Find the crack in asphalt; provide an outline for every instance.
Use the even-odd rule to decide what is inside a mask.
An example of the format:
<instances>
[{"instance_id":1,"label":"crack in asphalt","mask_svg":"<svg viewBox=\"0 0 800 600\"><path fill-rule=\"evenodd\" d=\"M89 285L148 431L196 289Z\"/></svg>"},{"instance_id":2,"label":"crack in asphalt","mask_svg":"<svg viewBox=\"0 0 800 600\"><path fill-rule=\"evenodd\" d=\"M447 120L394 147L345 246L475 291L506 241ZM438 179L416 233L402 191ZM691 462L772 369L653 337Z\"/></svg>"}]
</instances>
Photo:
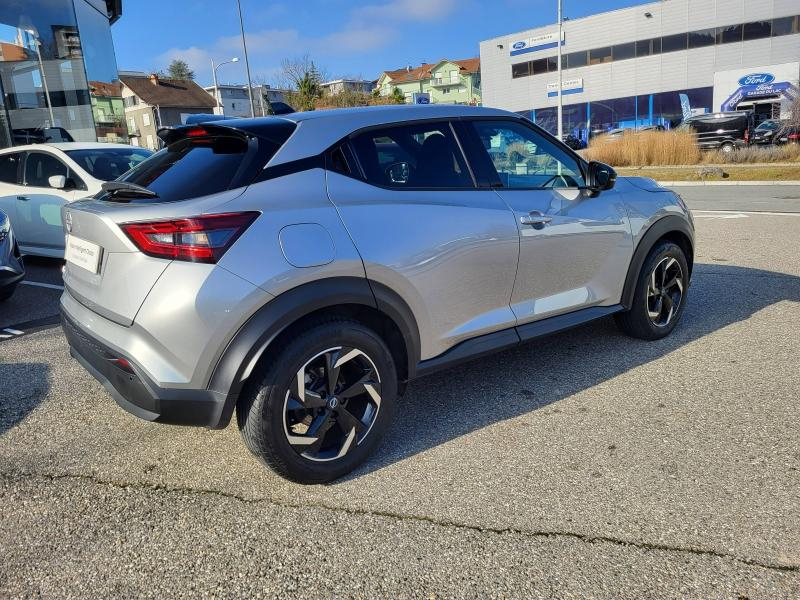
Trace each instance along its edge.
<instances>
[{"instance_id":1,"label":"crack in asphalt","mask_svg":"<svg viewBox=\"0 0 800 600\"><path fill-rule=\"evenodd\" d=\"M97 485L105 485L120 489L133 489L145 491L215 496L248 504L268 504L287 509L317 508L347 515L379 517L408 522L426 523L441 527L499 535L508 534L530 537L575 539L587 543L603 542L624 547L631 547L647 551L661 551L696 555L732 560L748 566L783 572L800 573L800 565L764 562L710 549L690 546L677 546L641 541L634 541L608 536L599 536L567 531L531 531L510 527L506 528L488 527L437 519L421 515L412 515L383 511L349 508L329 505L324 503L296 504L268 498L249 498L233 493L210 489L174 486L142 482L125 482L102 479L91 475L75 474L42 474L22 472L0 473L0 479L6 482L38 479L54 482L65 480L88 482Z\"/></svg>"}]
</instances>

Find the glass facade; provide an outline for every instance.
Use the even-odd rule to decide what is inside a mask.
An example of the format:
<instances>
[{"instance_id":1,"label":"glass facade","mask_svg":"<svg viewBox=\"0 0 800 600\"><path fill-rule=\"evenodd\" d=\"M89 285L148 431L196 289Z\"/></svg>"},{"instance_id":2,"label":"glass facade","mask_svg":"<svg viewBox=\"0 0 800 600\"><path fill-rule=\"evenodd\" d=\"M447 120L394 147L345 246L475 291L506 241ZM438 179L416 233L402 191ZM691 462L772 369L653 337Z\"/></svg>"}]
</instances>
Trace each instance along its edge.
<instances>
[{"instance_id":1,"label":"glass facade","mask_svg":"<svg viewBox=\"0 0 800 600\"><path fill-rule=\"evenodd\" d=\"M711 108L713 100L713 87L704 87L693 89L679 90L643 95L563 105L564 131L586 141L589 137L620 128L639 128L653 126L662 126L667 129L677 126L684 119L679 94L686 94L693 108ZM557 107L548 107L519 112L554 135L557 131Z\"/></svg>"},{"instance_id":2,"label":"glass facade","mask_svg":"<svg viewBox=\"0 0 800 600\"><path fill-rule=\"evenodd\" d=\"M0 147L48 141L127 141L124 114L106 3L95 0L15 0L11 2L0 2Z\"/></svg>"}]
</instances>

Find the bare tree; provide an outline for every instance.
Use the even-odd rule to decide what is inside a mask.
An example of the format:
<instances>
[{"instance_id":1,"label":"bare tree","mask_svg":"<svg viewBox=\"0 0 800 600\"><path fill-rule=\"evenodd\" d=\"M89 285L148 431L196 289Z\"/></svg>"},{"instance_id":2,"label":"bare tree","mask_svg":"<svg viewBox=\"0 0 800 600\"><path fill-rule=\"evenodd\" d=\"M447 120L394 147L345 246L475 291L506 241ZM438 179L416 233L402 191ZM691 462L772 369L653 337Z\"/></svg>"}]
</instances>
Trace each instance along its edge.
<instances>
[{"instance_id":1,"label":"bare tree","mask_svg":"<svg viewBox=\"0 0 800 600\"><path fill-rule=\"evenodd\" d=\"M798 96L791 102L789 110L791 115L787 119L783 121L784 129L800 129L800 96Z\"/></svg>"},{"instance_id":2,"label":"bare tree","mask_svg":"<svg viewBox=\"0 0 800 600\"><path fill-rule=\"evenodd\" d=\"M327 79L327 72L316 65L308 54L298 58L290 59L284 59L281 63L281 72L275 77L279 88L291 90L287 95L287 102L297 110L314 110L318 99L322 96L321 83Z\"/></svg>"}]
</instances>

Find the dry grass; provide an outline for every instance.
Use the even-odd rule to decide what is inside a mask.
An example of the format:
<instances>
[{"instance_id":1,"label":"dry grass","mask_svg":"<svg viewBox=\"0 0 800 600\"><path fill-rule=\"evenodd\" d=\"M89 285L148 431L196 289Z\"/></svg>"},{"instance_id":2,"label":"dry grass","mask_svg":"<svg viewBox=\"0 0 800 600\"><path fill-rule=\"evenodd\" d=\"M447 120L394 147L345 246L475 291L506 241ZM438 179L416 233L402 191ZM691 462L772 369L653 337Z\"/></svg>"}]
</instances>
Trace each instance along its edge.
<instances>
[{"instance_id":1,"label":"dry grass","mask_svg":"<svg viewBox=\"0 0 800 600\"><path fill-rule=\"evenodd\" d=\"M749 147L730 153L724 153L720 151L701 151L696 147L696 134L687 130L674 130L663 132L649 131L640 133L626 132L620 137L599 136L593 139L583 154L586 159L600 161L616 167L643 166L664 166L710 164L731 164L796 162L800 161L800 145L793 144L783 146Z\"/></svg>"},{"instance_id":2,"label":"dry grass","mask_svg":"<svg viewBox=\"0 0 800 600\"><path fill-rule=\"evenodd\" d=\"M700 176L698 167L675 168L650 168L646 169L621 167L617 171L620 176L648 177L660 181L791 181L800 181L800 163L796 166L735 166L725 167L721 176L717 175Z\"/></svg>"},{"instance_id":3,"label":"dry grass","mask_svg":"<svg viewBox=\"0 0 800 600\"><path fill-rule=\"evenodd\" d=\"M696 145L696 136L692 131L676 130L667 132L647 131L638 133L626 132L617 137L599 136L591 140L589 146L584 152L585 158L606 163L612 166L652 166L696 164L700 162L701 154Z\"/></svg>"}]
</instances>

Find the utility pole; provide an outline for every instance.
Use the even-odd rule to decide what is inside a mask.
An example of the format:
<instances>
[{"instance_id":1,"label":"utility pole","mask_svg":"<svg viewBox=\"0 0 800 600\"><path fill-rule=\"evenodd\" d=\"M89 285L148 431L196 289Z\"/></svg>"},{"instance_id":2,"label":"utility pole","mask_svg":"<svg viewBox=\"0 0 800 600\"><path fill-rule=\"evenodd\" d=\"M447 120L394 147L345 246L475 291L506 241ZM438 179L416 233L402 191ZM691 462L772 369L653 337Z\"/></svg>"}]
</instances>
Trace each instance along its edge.
<instances>
[{"instance_id":1,"label":"utility pole","mask_svg":"<svg viewBox=\"0 0 800 600\"><path fill-rule=\"evenodd\" d=\"M557 59L558 81L558 107L557 112L558 124L557 131L559 141L563 140L563 106L562 71L562 43L563 29L562 6L562 0L557 0L558 8L558 22Z\"/></svg>"},{"instance_id":2,"label":"utility pole","mask_svg":"<svg viewBox=\"0 0 800 600\"><path fill-rule=\"evenodd\" d=\"M248 83L248 91L250 103L250 109L251 117L255 118L255 111L250 70L248 54L246 44L241 5L241 0L237 0L237 4L240 23L241 35L242 39L245 63Z\"/></svg>"}]
</instances>

